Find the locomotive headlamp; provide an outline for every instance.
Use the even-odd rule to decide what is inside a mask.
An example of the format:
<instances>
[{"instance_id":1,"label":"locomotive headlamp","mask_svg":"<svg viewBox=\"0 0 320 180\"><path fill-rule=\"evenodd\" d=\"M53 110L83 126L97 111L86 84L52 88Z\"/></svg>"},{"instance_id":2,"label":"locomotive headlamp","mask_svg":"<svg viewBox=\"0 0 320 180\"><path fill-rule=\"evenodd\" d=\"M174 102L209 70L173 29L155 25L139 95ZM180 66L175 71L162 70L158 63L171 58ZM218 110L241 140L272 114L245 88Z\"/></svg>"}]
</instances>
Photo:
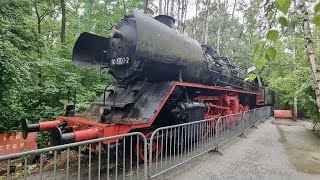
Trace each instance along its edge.
<instances>
[{"instance_id":1,"label":"locomotive headlamp","mask_svg":"<svg viewBox=\"0 0 320 180\"><path fill-rule=\"evenodd\" d=\"M99 113L102 117L102 115L106 115L112 112L112 111L111 107L100 107L99 109Z\"/></svg>"}]
</instances>

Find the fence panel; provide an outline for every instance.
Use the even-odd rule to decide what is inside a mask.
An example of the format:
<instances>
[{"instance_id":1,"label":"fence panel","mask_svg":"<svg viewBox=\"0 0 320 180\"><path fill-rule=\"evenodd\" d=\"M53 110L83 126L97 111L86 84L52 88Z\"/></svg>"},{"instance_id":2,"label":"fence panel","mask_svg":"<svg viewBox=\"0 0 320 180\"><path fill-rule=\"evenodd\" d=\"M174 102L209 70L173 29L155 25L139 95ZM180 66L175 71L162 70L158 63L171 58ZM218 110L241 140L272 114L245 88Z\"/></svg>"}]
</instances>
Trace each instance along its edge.
<instances>
[{"instance_id":1,"label":"fence panel","mask_svg":"<svg viewBox=\"0 0 320 180\"><path fill-rule=\"evenodd\" d=\"M227 141L243 133L244 133L246 124L245 125L244 117L244 113L239 113L237 114L236 114L225 116L220 117L218 120L216 128L216 136L217 142L218 144L222 144Z\"/></svg>"},{"instance_id":2,"label":"fence panel","mask_svg":"<svg viewBox=\"0 0 320 180\"><path fill-rule=\"evenodd\" d=\"M5 179L77 179L130 179L147 179L147 157L144 158L144 162L143 164L141 158L141 153L147 154L147 141L145 136L142 133L136 132L127 134L91 140L47 148L21 153L4 156L0 157L0 165L7 167L6 168L6 172L0 178Z\"/></svg>"},{"instance_id":3,"label":"fence panel","mask_svg":"<svg viewBox=\"0 0 320 180\"><path fill-rule=\"evenodd\" d=\"M256 114L260 112L257 111L257 109L253 109L255 110L251 110L244 112L243 120L244 122L243 121L244 127L244 132L246 131L253 126L256 122Z\"/></svg>"},{"instance_id":4,"label":"fence panel","mask_svg":"<svg viewBox=\"0 0 320 180\"><path fill-rule=\"evenodd\" d=\"M5 156L0 157L0 167L5 167L0 172L6 171L0 178L5 179L96 179L142 179L153 178L207 152L218 148L218 146L235 137L244 133L257 123L271 115L271 107L260 108L236 114L221 117L217 120L211 119L158 128L147 138L144 134L138 132L115 136L80 142L58 146Z\"/></svg>"},{"instance_id":5,"label":"fence panel","mask_svg":"<svg viewBox=\"0 0 320 180\"><path fill-rule=\"evenodd\" d=\"M271 112L270 107L264 107L240 113L221 117L217 120L213 119L204 120L176 125L158 128L151 134L149 149L149 177L153 178L170 170L178 166L211 150L217 150L218 146L237 136L245 133L250 128L263 119L269 117Z\"/></svg>"},{"instance_id":6,"label":"fence panel","mask_svg":"<svg viewBox=\"0 0 320 180\"><path fill-rule=\"evenodd\" d=\"M204 120L182 124L171 126L159 128L154 131L150 139L152 140L149 155L149 174L150 178L155 177L182 164L187 161L196 157L215 148L215 136L214 132L216 120L212 119L207 119L209 120Z\"/></svg>"}]
</instances>

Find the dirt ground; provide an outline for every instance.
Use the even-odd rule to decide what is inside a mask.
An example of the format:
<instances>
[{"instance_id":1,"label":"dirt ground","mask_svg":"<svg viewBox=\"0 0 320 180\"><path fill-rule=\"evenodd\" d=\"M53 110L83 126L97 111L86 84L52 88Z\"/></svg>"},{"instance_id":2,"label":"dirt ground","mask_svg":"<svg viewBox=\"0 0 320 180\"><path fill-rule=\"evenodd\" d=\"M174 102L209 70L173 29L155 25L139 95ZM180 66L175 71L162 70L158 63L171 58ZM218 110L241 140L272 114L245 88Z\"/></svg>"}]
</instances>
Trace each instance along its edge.
<instances>
[{"instance_id":1,"label":"dirt ground","mask_svg":"<svg viewBox=\"0 0 320 180\"><path fill-rule=\"evenodd\" d=\"M221 149L223 156L216 154L206 154L164 175L157 178L160 179L172 179L176 180L195 179L201 180L232 179L247 179L286 180L299 180L303 179L310 180L320 180L320 138L311 133L307 128L311 127L309 121L300 121L296 122L288 119L279 119L275 121L271 118L264 123L258 125L258 129L252 129L246 134L247 138L237 138L222 146Z\"/></svg>"}]
</instances>

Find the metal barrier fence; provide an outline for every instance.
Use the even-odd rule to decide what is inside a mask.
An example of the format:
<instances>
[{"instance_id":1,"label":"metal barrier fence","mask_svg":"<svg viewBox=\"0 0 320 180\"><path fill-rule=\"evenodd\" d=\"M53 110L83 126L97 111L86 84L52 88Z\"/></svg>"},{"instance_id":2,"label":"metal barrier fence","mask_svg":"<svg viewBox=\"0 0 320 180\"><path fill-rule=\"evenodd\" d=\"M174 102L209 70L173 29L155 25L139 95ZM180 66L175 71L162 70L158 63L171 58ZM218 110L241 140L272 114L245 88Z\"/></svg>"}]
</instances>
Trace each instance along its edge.
<instances>
[{"instance_id":1,"label":"metal barrier fence","mask_svg":"<svg viewBox=\"0 0 320 180\"><path fill-rule=\"evenodd\" d=\"M198 156L213 149L213 147L216 145L214 132L215 122L212 118L208 120L204 120L182 124L171 126L158 128L158 129L154 131L151 137L152 142L150 143L149 154L149 175L151 179L159 175L184 163L189 160Z\"/></svg>"},{"instance_id":2,"label":"metal barrier fence","mask_svg":"<svg viewBox=\"0 0 320 180\"><path fill-rule=\"evenodd\" d=\"M218 146L240 135L244 135L247 130L271 115L271 107L264 107L240 113L221 117L218 120L214 119L210 119L187 123L159 128L152 133L149 146L149 178L154 178L184 163L205 153L213 150L218 151Z\"/></svg>"},{"instance_id":3,"label":"metal barrier fence","mask_svg":"<svg viewBox=\"0 0 320 180\"><path fill-rule=\"evenodd\" d=\"M207 152L214 150L218 150L218 146L240 135L244 135L247 130L271 115L271 107L263 107L241 113L220 117L218 120L214 119L209 119L182 124L158 128L151 134L145 135L139 132L130 133L121 135L91 140L36 150L22 153L3 156L0 157L0 167L6 165L6 172L5 176L0 176L0 180L5 179L84 179L142 179L153 178Z\"/></svg>"},{"instance_id":4,"label":"metal barrier fence","mask_svg":"<svg viewBox=\"0 0 320 180\"><path fill-rule=\"evenodd\" d=\"M6 172L5 176L0 176L0 179L79 179L132 179L147 179L147 157L144 158L144 162L143 164L139 158L141 153L147 154L147 141L145 135L139 132L138 132L91 140L47 148L30 151L22 153L3 156L0 157L0 165L6 165Z\"/></svg>"}]
</instances>

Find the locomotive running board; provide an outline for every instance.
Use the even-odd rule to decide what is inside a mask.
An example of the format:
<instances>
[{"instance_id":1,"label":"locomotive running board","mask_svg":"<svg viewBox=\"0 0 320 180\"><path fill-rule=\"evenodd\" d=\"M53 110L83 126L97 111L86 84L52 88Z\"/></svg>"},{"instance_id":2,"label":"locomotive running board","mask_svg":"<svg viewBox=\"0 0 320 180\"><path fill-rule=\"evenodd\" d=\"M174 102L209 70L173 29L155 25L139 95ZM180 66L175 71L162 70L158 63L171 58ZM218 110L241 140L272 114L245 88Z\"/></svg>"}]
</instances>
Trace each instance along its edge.
<instances>
[{"instance_id":1,"label":"locomotive running board","mask_svg":"<svg viewBox=\"0 0 320 180\"><path fill-rule=\"evenodd\" d=\"M244 90L235 89L227 87L215 86L210 86L201 84L185 82L175 81L169 83L172 85L170 89L161 102L159 106L154 112L155 112L153 116L148 123L147 126L143 125L139 127L150 127L153 123L159 113L167 101L173 91L175 90L176 86L180 86L187 87L203 89L207 89L220 91L231 92L235 92L245 94L255 95L259 95L259 92L250 91Z\"/></svg>"},{"instance_id":2,"label":"locomotive running board","mask_svg":"<svg viewBox=\"0 0 320 180\"><path fill-rule=\"evenodd\" d=\"M215 86L210 86L201 84L185 82L180 82L176 81L175 84L175 86L193 87L196 88L206 89L217 90L222 91L235 92L246 94L259 95L259 92L250 91L237 89L227 87Z\"/></svg>"}]
</instances>

